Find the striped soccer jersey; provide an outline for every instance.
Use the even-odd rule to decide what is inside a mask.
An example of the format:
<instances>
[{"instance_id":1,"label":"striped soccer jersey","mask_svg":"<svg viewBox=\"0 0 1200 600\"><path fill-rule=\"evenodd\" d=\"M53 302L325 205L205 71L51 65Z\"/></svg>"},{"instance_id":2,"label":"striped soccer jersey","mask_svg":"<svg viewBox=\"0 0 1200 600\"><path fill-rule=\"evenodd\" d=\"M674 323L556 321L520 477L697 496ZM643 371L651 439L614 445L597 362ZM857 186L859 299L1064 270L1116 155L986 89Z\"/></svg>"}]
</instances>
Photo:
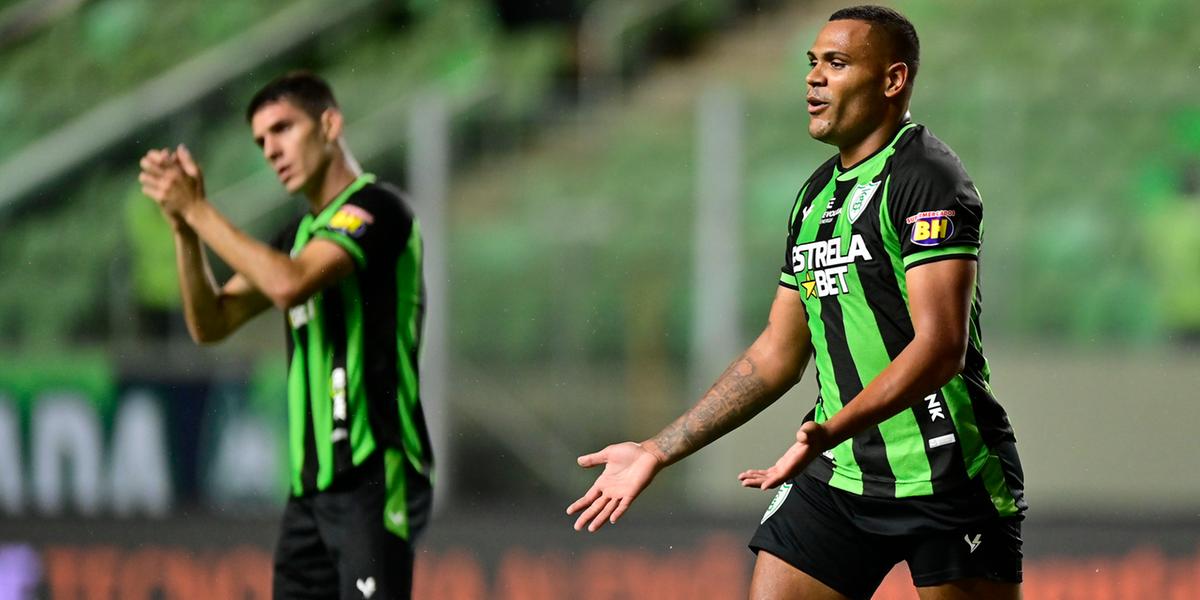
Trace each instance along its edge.
<instances>
[{"instance_id":1,"label":"striped soccer jersey","mask_svg":"<svg viewBox=\"0 0 1200 600\"><path fill-rule=\"evenodd\" d=\"M374 175L363 174L316 215L306 212L280 234L275 244L295 256L313 239L329 240L346 250L356 264L353 273L286 311L289 365L288 372L289 433L292 495L300 496L329 489L339 477L377 452L382 452L387 486L387 513L404 515L412 493L428 491L432 474L431 446L421 406L418 379L418 360L425 304L422 271L422 242L419 224L396 189L375 183ZM386 523L398 535L408 538L408 520L401 516Z\"/></svg>"},{"instance_id":2,"label":"striped soccer jersey","mask_svg":"<svg viewBox=\"0 0 1200 600\"><path fill-rule=\"evenodd\" d=\"M980 196L954 153L922 126L906 122L888 145L849 169L842 168L836 155L816 170L799 192L792 211L781 284L800 293L813 341L819 396L810 418L821 424L833 416L891 363L914 337L905 278L906 270L941 259L977 259L982 240L983 212ZM809 467L808 474L850 493L879 498L923 497L946 491L977 477L982 481L999 516L1018 514L1023 507L1022 493L1005 474L1009 466L994 450L1015 440L1007 416L993 396L979 329L981 297L977 284L969 316L969 343L964 370L940 389L907 409L829 450Z\"/></svg>"}]
</instances>

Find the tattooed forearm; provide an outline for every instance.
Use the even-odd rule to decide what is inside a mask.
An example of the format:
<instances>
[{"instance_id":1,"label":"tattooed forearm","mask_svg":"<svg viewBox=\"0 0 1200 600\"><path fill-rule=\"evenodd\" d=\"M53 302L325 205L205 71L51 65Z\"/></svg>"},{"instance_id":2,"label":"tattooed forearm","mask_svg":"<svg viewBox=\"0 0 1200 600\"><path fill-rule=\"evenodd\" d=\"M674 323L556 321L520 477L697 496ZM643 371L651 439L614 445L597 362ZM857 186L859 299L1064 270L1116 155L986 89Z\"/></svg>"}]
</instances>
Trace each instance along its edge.
<instances>
[{"instance_id":1,"label":"tattooed forearm","mask_svg":"<svg viewBox=\"0 0 1200 600\"><path fill-rule=\"evenodd\" d=\"M749 356L744 355L729 366L697 404L651 439L663 464L672 464L741 425L758 413L778 397L760 374L756 365Z\"/></svg>"}]
</instances>

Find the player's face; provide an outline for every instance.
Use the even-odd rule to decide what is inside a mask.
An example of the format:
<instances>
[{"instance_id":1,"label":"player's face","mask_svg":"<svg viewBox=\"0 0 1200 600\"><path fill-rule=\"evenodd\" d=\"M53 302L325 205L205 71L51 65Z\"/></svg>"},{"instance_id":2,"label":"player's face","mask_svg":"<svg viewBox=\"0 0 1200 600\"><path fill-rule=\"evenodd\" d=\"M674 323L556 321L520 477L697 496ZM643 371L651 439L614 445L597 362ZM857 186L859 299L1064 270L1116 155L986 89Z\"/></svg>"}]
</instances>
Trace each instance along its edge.
<instances>
[{"instance_id":1,"label":"player's face","mask_svg":"<svg viewBox=\"0 0 1200 600\"><path fill-rule=\"evenodd\" d=\"M872 33L870 23L854 20L829 21L820 32L808 56L812 67L806 78L808 88L807 104L810 117L809 132L813 138L843 148L852 146L864 139L881 125L886 117L887 55L886 40L878 33Z\"/></svg>"},{"instance_id":2,"label":"player's face","mask_svg":"<svg viewBox=\"0 0 1200 600\"><path fill-rule=\"evenodd\" d=\"M262 150L264 156L289 194L315 187L329 164L336 142L327 135L326 128L306 112L291 102L284 99L263 105L254 114L251 120L251 127L255 142Z\"/></svg>"}]
</instances>

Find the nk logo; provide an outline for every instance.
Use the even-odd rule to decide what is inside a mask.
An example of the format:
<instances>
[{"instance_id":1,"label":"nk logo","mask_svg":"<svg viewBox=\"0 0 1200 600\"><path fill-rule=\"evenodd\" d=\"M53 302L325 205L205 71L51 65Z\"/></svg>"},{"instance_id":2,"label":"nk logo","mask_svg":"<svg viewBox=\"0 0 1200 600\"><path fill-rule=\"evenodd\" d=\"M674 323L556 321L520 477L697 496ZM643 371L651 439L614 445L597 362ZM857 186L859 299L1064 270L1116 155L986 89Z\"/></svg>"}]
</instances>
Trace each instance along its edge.
<instances>
[{"instance_id":1,"label":"nk logo","mask_svg":"<svg viewBox=\"0 0 1200 600\"><path fill-rule=\"evenodd\" d=\"M935 246L950 238L955 231L952 218L956 212L952 210L941 210L939 211L929 211L918 213L907 218L904 222L912 226L910 241L921 246Z\"/></svg>"}]
</instances>

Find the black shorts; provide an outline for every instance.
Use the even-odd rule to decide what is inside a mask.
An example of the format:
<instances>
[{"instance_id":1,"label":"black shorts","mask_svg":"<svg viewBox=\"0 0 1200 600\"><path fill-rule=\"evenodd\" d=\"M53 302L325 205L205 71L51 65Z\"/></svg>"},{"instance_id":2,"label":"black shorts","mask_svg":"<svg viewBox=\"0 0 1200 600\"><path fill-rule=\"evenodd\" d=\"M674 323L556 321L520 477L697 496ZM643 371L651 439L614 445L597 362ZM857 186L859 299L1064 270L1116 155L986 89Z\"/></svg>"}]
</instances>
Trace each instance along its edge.
<instances>
[{"instance_id":1,"label":"black shorts","mask_svg":"<svg viewBox=\"0 0 1200 600\"><path fill-rule=\"evenodd\" d=\"M381 451L376 451L373 456L326 490L305 496L288 498L274 559L273 594L274 599L408 599L411 595L414 555L412 542L428 520L431 493L423 478L407 477L409 540L398 536L385 526L386 486Z\"/></svg>"},{"instance_id":2,"label":"black shorts","mask_svg":"<svg viewBox=\"0 0 1200 600\"><path fill-rule=\"evenodd\" d=\"M1021 515L1010 517L986 517L975 522L942 530L935 526L914 528L912 533L887 534L863 528L855 513L855 504L863 497L845 492L803 474L781 487L748 546L754 551L765 550L851 599L869 598L896 563L908 562L914 584L919 587L933 586L961 579L976 578L1018 583L1022 580ZM897 516L903 521L913 522L913 516L903 504L905 499L887 500L896 503ZM871 499L873 512L877 510L880 499Z\"/></svg>"}]
</instances>

